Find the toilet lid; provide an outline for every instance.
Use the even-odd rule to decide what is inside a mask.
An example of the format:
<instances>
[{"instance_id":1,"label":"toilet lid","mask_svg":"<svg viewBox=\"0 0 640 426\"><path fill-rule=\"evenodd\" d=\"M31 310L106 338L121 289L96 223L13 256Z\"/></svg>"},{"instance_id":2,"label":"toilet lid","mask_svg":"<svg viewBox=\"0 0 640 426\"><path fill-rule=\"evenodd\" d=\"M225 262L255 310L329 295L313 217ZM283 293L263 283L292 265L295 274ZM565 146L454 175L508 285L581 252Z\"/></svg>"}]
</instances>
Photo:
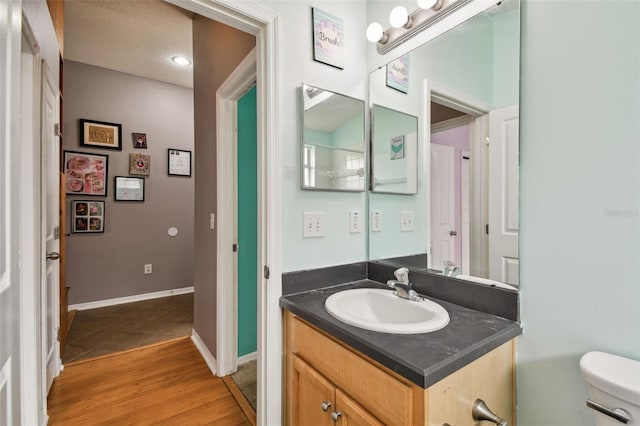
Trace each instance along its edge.
<instances>
[{"instance_id":1,"label":"toilet lid","mask_svg":"<svg viewBox=\"0 0 640 426\"><path fill-rule=\"evenodd\" d=\"M640 361L631 360L623 357L602 352L589 352L582 357L580 361L580 367L585 380L592 385L613 396L619 398L636 405L640 405Z\"/></svg>"}]
</instances>

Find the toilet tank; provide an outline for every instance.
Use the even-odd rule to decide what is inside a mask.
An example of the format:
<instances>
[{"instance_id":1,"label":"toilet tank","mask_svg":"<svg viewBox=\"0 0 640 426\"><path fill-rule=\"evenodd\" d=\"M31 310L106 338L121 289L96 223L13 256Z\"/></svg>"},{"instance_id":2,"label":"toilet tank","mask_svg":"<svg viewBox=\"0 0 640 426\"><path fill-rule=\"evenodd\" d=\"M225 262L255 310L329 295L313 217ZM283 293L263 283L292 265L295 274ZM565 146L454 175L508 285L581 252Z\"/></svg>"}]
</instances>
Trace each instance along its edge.
<instances>
[{"instance_id":1,"label":"toilet tank","mask_svg":"<svg viewBox=\"0 0 640 426\"><path fill-rule=\"evenodd\" d=\"M580 359L580 366L582 374L589 386L590 400L604 407L615 411L624 410L632 420L626 425L640 426L640 362L619 356L602 352L589 352ZM597 426L616 426L624 424L610 416L594 410Z\"/></svg>"}]
</instances>

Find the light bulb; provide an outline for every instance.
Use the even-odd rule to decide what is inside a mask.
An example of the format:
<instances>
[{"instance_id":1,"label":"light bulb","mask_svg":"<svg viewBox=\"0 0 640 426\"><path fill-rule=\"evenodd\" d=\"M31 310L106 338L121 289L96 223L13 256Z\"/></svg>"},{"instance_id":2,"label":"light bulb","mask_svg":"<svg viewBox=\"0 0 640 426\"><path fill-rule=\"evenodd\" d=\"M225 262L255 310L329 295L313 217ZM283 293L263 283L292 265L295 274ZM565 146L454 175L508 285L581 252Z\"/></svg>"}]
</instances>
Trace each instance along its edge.
<instances>
[{"instance_id":1,"label":"light bulb","mask_svg":"<svg viewBox=\"0 0 640 426\"><path fill-rule=\"evenodd\" d=\"M391 26L395 28L400 28L406 25L409 19L407 9L402 6L395 6L391 11L389 17L389 21Z\"/></svg>"},{"instance_id":2,"label":"light bulb","mask_svg":"<svg viewBox=\"0 0 640 426\"><path fill-rule=\"evenodd\" d=\"M174 56L172 59L173 62L178 65L185 66L192 64L190 63L192 62L188 59L182 56Z\"/></svg>"},{"instance_id":3,"label":"light bulb","mask_svg":"<svg viewBox=\"0 0 640 426\"><path fill-rule=\"evenodd\" d=\"M382 25L376 22L369 25L366 31L366 35L369 42L375 43L381 40L384 35L384 31Z\"/></svg>"},{"instance_id":4,"label":"light bulb","mask_svg":"<svg viewBox=\"0 0 640 426\"><path fill-rule=\"evenodd\" d=\"M418 6L422 9L428 9L439 10L442 6L442 0L417 0L417 2Z\"/></svg>"}]
</instances>

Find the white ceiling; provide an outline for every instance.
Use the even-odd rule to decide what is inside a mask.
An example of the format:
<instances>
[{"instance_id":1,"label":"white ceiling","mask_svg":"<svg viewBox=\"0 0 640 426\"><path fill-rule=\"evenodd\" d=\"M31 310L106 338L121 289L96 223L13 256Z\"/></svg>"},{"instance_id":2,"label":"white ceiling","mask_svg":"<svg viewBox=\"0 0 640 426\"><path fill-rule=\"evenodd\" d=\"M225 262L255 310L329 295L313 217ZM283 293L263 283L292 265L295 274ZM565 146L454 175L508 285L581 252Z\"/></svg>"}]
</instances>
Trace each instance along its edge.
<instances>
[{"instance_id":1,"label":"white ceiling","mask_svg":"<svg viewBox=\"0 0 640 426\"><path fill-rule=\"evenodd\" d=\"M65 0L64 56L65 60L75 61L192 88L193 84L192 66L180 67L171 62L172 56L181 55L192 60L192 14L160 0Z\"/></svg>"}]
</instances>

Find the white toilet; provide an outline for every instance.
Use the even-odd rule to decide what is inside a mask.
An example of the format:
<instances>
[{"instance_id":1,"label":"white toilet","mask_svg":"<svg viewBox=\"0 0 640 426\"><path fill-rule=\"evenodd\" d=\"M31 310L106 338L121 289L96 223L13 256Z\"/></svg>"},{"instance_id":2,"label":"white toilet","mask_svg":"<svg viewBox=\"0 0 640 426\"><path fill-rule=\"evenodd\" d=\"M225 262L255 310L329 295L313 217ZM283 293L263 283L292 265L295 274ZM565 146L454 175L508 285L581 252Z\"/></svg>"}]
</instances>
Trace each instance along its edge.
<instances>
[{"instance_id":1,"label":"white toilet","mask_svg":"<svg viewBox=\"0 0 640 426\"><path fill-rule=\"evenodd\" d=\"M590 352L581 357L580 364L581 372L588 384L590 397L586 404L594 410L597 426L619 426L623 424L640 426L640 361L628 359L623 357L602 352ZM626 417L629 421L625 422Z\"/></svg>"}]
</instances>

